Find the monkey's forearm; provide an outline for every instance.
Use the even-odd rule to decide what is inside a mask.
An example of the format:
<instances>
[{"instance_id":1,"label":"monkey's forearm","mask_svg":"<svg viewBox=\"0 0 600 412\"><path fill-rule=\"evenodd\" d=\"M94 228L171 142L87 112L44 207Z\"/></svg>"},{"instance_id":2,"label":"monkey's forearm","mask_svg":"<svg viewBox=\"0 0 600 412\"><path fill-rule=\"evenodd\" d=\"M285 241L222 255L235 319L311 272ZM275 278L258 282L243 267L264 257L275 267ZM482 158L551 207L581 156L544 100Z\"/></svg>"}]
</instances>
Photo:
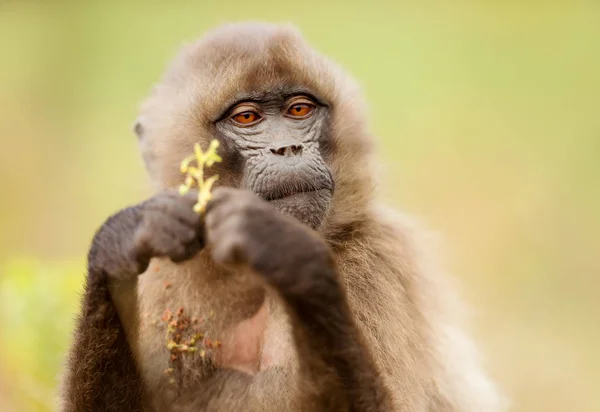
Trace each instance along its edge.
<instances>
[{"instance_id":1,"label":"monkey's forearm","mask_svg":"<svg viewBox=\"0 0 600 412\"><path fill-rule=\"evenodd\" d=\"M124 410L141 411L142 387L138 372L119 317L111 296L108 285L108 276L105 272L90 270L85 289L82 312L79 318L68 361L67 374L64 384L62 411L67 412L102 411L119 411Z\"/></svg>"},{"instance_id":2,"label":"monkey's forearm","mask_svg":"<svg viewBox=\"0 0 600 412\"><path fill-rule=\"evenodd\" d=\"M318 242L307 244L297 244L295 248L288 248L295 252L287 255L291 264L276 271L268 277L274 286L280 291L295 325L294 329L294 339L299 352L301 373L316 384L333 371L335 381L345 398L348 410L365 411L389 411L392 407L390 392L384 383L361 333L354 319L334 261L328 249ZM326 394L322 401L334 403L326 406L338 408L339 400L333 398L329 399Z\"/></svg>"},{"instance_id":3,"label":"monkey's forearm","mask_svg":"<svg viewBox=\"0 0 600 412\"><path fill-rule=\"evenodd\" d=\"M132 256L132 238L135 230L141 219L138 207L125 209L109 218L95 235L88 256L88 271L80 315L70 353L63 395L63 410L67 412L100 411L141 410L142 388L141 382L119 313L127 310L129 304L135 305L135 285L137 274L142 272L144 268Z\"/></svg>"},{"instance_id":4,"label":"monkey's forearm","mask_svg":"<svg viewBox=\"0 0 600 412\"><path fill-rule=\"evenodd\" d=\"M332 368L341 391L345 394L348 410L355 411L392 411L391 395L382 378L360 331L354 320L343 289L338 283L335 268L326 265L321 267L319 277L321 284L316 284L308 297L294 302L293 311L300 327L295 328L295 340L301 356L301 368L305 369L303 373L313 375L311 379L318 381L319 377L315 375L319 369L318 365L310 365L309 359L320 359L325 368Z\"/></svg>"}]
</instances>

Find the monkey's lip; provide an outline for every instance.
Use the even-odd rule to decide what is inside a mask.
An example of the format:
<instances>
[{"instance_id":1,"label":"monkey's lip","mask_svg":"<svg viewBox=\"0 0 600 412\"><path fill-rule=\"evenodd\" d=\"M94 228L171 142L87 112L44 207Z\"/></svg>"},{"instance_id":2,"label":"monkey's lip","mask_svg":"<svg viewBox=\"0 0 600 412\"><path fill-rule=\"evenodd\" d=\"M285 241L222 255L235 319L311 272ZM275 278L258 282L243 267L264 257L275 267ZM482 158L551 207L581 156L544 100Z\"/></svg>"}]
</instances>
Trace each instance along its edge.
<instances>
[{"instance_id":1,"label":"monkey's lip","mask_svg":"<svg viewBox=\"0 0 600 412\"><path fill-rule=\"evenodd\" d=\"M321 187L317 188L312 188L304 190L294 190L282 191L275 193L269 194L262 197L268 201L273 201L290 198L295 197L299 195L305 195L314 193L318 193L326 191L332 191L328 188Z\"/></svg>"}]
</instances>

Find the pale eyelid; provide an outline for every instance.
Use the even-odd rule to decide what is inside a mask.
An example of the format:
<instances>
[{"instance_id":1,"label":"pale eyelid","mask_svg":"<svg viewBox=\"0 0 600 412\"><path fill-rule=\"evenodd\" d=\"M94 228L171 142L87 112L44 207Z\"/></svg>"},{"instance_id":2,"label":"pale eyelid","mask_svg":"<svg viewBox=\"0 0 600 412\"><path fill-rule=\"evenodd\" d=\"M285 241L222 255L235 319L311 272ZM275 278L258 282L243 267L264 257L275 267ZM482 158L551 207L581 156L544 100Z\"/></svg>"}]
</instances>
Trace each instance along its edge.
<instances>
[{"instance_id":1,"label":"pale eyelid","mask_svg":"<svg viewBox=\"0 0 600 412\"><path fill-rule=\"evenodd\" d=\"M247 104L242 104L238 105L232 109L229 115L229 117L233 117L239 114L246 112L253 112L257 113L261 118L262 116L259 107L256 105L249 104L245 103Z\"/></svg>"},{"instance_id":2,"label":"pale eyelid","mask_svg":"<svg viewBox=\"0 0 600 412\"><path fill-rule=\"evenodd\" d=\"M315 107L317 106L317 103L311 99L305 96L296 96L288 101L286 111L290 109L293 106L299 104L307 104L312 106Z\"/></svg>"}]
</instances>

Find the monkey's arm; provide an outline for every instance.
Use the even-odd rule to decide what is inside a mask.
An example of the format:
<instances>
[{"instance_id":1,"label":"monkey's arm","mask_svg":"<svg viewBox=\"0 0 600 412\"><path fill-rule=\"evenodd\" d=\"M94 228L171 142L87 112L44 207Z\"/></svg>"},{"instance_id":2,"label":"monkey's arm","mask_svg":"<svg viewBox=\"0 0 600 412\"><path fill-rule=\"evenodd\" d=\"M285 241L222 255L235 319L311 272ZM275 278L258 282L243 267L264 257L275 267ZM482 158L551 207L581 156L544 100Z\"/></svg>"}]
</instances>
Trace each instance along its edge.
<instances>
[{"instance_id":1,"label":"monkey's arm","mask_svg":"<svg viewBox=\"0 0 600 412\"><path fill-rule=\"evenodd\" d=\"M183 260L195 254L201 247L199 239L199 217L191 210L194 200L192 195L185 197L169 192L157 196L137 206L125 209L108 219L95 236L88 257L88 272L82 306L69 356L62 396L62 411L142 411L142 385L131 350L126 338L122 317L136 319L136 313L122 313L127 310L135 311L137 275L144 272L152 256L168 256L175 261Z\"/></svg>"},{"instance_id":2,"label":"monkey's arm","mask_svg":"<svg viewBox=\"0 0 600 412\"><path fill-rule=\"evenodd\" d=\"M119 243L127 238L119 235L134 231L139 219L137 211L132 208L123 211L109 219L95 236L88 257L88 272L81 310L68 360L67 373L62 394L63 410L68 412L96 410L101 411L114 411L126 409L136 411L141 411L141 384L126 336L109 289L111 275L109 271L120 277L134 299L135 283L126 277L134 279L138 268L131 267L129 260L124 257ZM110 261L103 262L110 255Z\"/></svg>"},{"instance_id":3,"label":"monkey's arm","mask_svg":"<svg viewBox=\"0 0 600 412\"><path fill-rule=\"evenodd\" d=\"M332 375L339 391L326 391L318 397L319 406L324 410L338 410L342 404L350 411L392 411L391 397L364 339L352 316L345 292L342 288L336 268L328 251L326 253L317 252L303 258L305 267L296 274L313 283L299 294L295 287L290 285L287 293L283 293L284 299L288 302L290 314L298 319L294 323L294 339L300 355L301 373L319 386L321 379L327 380L328 374ZM330 395L339 392L342 396L339 400ZM297 261L294 267L302 267Z\"/></svg>"},{"instance_id":4,"label":"monkey's arm","mask_svg":"<svg viewBox=\"0 0 600 412\"><path fill-rule=\"evenodd\" d=\"M299 354L300 370L303 378L309 380L316 389L313 410L392 411L390 392L384 383L359 329L354 320L329 247L318 235L294 219L280 214L268 204L250 193L235 189L220 188L215 190L212 201L208 205L206 217L206 234L213 258L222 263L247 265L280 294L292 319L294 339ZM319 393L319 388L328 388ZM220 391L230 396L229 391Z\"/></svg>"}]
</instances>

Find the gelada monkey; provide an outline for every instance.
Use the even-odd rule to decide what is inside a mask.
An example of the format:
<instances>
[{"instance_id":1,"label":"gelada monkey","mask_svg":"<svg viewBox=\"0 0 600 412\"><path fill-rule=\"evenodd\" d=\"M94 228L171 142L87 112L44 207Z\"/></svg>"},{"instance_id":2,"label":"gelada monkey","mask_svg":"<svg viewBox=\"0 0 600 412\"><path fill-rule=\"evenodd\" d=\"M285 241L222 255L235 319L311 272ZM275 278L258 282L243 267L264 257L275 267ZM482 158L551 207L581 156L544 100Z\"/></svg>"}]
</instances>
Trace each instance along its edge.
<instances>
[{"instance_id":1,"label":"gelada monkey","mask_svg":"<svg viewBox=\"0 0 600 412\"><path fill-rule=\"evenodd\" d=\"M135 129L146 166L157 190L154 196L109 218L96 233L89 252L87 281L63 385L62 411L352 411L495 412L501 409L499 396L479 365L478 354L452 314L453 294L425 252L421 232L411 219L381 206L374 198L373 140L367 128L365 105L358 86L343 70L307 45L295 28L285 25L247 23L222 26L182 49L142 106ZM223 161L209 170L220 177L204 214L194 213L195 192L182 196L175 190L183 180L178 166L197 142L204 148L216 138Z\"/></svg>"}]
</instances>

